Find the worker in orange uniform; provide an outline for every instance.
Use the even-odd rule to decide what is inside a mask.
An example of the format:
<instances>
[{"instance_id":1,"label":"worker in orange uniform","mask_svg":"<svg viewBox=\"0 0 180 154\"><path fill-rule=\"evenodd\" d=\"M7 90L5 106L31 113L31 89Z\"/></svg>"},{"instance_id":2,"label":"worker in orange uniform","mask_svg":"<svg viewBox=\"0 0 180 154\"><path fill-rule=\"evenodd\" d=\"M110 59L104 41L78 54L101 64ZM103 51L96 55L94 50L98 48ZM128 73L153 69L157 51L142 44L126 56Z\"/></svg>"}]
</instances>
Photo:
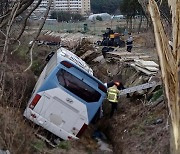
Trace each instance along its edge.
<instances>
[{"instance_id":1,"label":"worker in orange uniform","mask_svg":"<svg viewBox=\"0 0 180 154\"><path fill-rule=\"evenodd\" d=\"M119 95L119 91L117 87L119 86L119 82L114 82L114 85L112 87L108 88L107 94L107 98L108 100L111 104L111 111L110 116L111 118L114 114L115 109L117 112L118 99Z\"/></svg>"}]
</instances>

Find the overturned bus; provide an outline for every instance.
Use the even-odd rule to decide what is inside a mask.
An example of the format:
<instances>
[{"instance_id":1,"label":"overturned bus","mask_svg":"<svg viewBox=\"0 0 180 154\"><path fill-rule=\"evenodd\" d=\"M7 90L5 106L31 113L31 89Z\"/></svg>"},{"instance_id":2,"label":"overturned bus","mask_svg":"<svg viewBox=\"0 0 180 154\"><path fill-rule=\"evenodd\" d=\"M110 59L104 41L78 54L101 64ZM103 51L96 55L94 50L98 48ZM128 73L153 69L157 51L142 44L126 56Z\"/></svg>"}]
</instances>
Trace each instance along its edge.
<instances>
[{"instance_id":1,"label":"overturned bus","mask_svg":"<svg viewBox=\"0 0 180 154\"><path fill-rule=\"evenodd\" d=\"M49 131L62 139L66 140L73 139L78 139L83 132L90 123L100 107L106 95L106 88L103 83L93 76L93 72L91 68L81 59L71 52L64 48L60 48L52 57L45 67L40 76L33 90L32 95L24 112L24 116L38 125Z\"/></svg>"}]
</instances>

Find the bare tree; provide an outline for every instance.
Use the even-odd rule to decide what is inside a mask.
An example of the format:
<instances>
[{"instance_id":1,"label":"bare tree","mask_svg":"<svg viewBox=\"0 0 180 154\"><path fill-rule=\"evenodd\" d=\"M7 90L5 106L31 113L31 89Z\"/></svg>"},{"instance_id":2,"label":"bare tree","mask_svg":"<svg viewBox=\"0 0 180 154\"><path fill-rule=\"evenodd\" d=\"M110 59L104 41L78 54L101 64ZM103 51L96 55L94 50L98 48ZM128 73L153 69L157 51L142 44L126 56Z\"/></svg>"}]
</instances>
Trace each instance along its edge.
<instances>
[{"instance_id":1,"label":"bare tree","mask_svg":"<svg viewBox=\"0 0 180 154\"><path fill-rule=\"evenodd\" d=\"M4 10L1 16L0 17L0 28L3 28L8 22L10 18L11 12L14 5L16 5L17 2L15 2L13 3L12 1L11 6L7 6L7 5L5 6L3 5ZM15 16L16 17L18 16L26 10L27 10L28 7L32 5L31 4L35 1L33 0L20 0L20 5ZM5 1L6 0L2 0L6 2L3 3L3 4L7 4L6 3L7 0Z\"/></svg>"},{"instance_id":2,"label":"bare tree","mask_svg":"<svg viewBox=\"0 0 180 154\"><path fill-rule=\"evenodd\" d=\"M5 42L1 58L1 64L3 67L1 71L0 84L1 89L0 100L2 97L4 92L4 88L5 84L4 86L5 76L5 69L7 60L6 55L7 50L8 52L8 45L9 41L10 33L14 19L18 10L20 6L20 1L18 1L14 6L12 9L11 16L10 14L10 19L7 26L7 31L5 37Z\"/></svg>"},{"instance_id":3,"label":"bare tree","mask_svg":"<svg viewBox=\"0 0 180 154\"><path fill-rule=\"evenodd\" d=\"M23 13L34 1L35 0L19 0L15 1L3 0L0 3L0 26L1 30L0 33L4 35L1 36L5 37L4 42L2 40L3 46L3 51L2 51L0 63L1 63L0 81L0 99L2 98L4 91L4 82L6 74L5 75L6 69L7 57L8 47L11 40L15 40L16 39L12 38L12 30L15 18L19 15ZM26 18L22 29L21 32L22 33L25 29L27 20L32 13L40 4L42 0L39 0L38 2L29 13ZM18 38L20 38L22 35L21 33ZM19 45L20 44L22 43L18 41ZM13 50L12 54L14 52Z\"/></svg>"},{"instance_id":4,"label":"bare tree","mask_svg":"<svg viewBox=\"0 0 180 154\"><path fill-rule=\"evenodd\" d=\"M169 40L163 26L160 15L160 12L156 3L155 0L149 0L149 4L148 8L153 22L157 49L160 61L161 69L162 73L162 77L165 89L166 97L167 97L168 105L171 117L173 134L172 138L173 138L171 143L173 143L173 149L172 153L176 154L180 154L180 23L180 10L179 6L180 2L179 0L168 0L168 2L171 8L172 16L172 26L173 46L173 50L169 47L168 42Z\"/></svg>"},{"instance_id":5,"label":"bare tree","mask_svg":"<svg viewBox=\"0 0 180 154\"><path fill-rule=\"evenodd\" d=\"M26 71L30 69L32 65L33 59L32 58L32 54L35 43L40 34L43 27L48 16L51 6L51 5L53 1L54 0L49 0L48 7L44 16L44 18L42 22L36 35L32 43L29 48L28 52L26 53L29 53L30 51L31 62L30 65L24 70Z\"/></svg>"},{"instance_id":6,"label":"bare tree","mask_svg":"<svg viewBox=\"0 0 180 154\"><path fill-rule=\"evenodd\" d=\"M6 13L9 7L9 1L7 0L1 0L0 5L0 16L3 16L5 13L5 11Z\"/></svg>"},{"instance_id":7,"label":"bare tree","mask_svg":"<svg viewBox=\"0 0 180 154\"><path fill-rule=\"evenodd\" d=\"M23 33L26 27L28 19L34 11L40 4L42 1L43 0L38 0L38 1L31 11L29 12L24 21L23 26L19 35L17 38L17 40L19 40Z\"/></svg>"}]
</instances>

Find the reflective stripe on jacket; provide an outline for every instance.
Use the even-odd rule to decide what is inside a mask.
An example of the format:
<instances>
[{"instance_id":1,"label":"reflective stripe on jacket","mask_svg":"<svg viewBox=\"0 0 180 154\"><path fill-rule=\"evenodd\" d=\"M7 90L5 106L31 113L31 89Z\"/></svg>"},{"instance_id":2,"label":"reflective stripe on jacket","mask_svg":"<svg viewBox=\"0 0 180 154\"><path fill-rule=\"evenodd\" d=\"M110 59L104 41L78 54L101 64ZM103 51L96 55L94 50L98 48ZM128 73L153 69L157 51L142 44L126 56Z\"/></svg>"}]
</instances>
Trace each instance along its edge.
<instances>
[{"instance_id":1,"label":"reflective stripe on jacket","mask_svg":"<svg viewBox=\"0 0 180 154\"><path fill-rule=\"evenodd\" d=\"M117 103L118 101L119 90L115 87L114 86L109 88L108 89L107 99L111 102Z\"/></svg>"}]
</instances>

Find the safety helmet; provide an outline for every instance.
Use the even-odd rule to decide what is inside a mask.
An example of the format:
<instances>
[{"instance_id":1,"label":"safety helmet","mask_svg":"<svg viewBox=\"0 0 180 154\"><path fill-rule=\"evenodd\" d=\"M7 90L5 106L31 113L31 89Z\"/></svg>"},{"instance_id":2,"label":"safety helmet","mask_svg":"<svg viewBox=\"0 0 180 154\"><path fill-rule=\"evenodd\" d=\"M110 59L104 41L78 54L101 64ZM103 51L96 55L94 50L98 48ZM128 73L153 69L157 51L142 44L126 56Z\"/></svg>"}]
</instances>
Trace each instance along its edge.
<instances>
[{"instance_id":1,"label":"safety helmet","mask_svg":"<svg viewBox=\"0 0 180 154\"><path fill-rule=\"evenodd\" d=\"M121 84L118 82L114 82L115 85L118 86Z\"/></svg>"}]
</instances>

